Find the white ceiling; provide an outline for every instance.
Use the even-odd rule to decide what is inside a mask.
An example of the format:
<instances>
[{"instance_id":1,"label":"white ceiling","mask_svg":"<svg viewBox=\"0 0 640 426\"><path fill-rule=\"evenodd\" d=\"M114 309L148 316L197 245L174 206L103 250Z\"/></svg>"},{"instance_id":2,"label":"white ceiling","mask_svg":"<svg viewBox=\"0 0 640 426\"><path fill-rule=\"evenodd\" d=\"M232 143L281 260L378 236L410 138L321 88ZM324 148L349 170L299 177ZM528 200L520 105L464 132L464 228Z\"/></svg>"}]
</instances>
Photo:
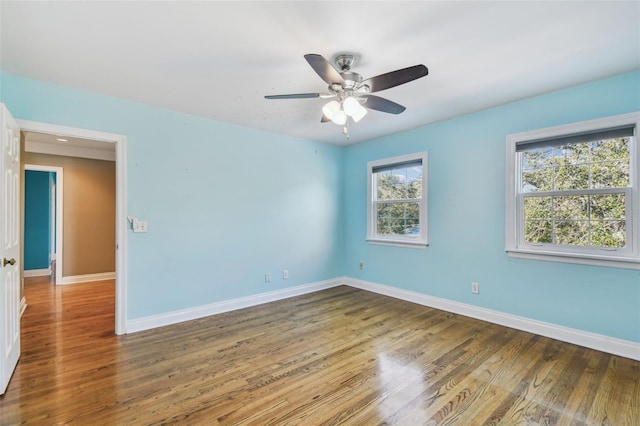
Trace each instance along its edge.
<instances>
[{"instance_id":1,"label":"white ceiling","mask_svg":"<svg viewBox=\"0 0 640 426\"><path fill-rule=\"evenodd\" d=\"M408 107L404 114L394 115L373 111L351 129L351 143L362 141L582 83L640 69L640 1L501 2L473 1L373 2L286 1L184 2L64 2L60 1L26 2L0 1L1 69L5 72L100 93L238 125L329 143L346 143L339 126L330 123L320 124L322 99L265 100L263 95L326 91L326 85L303 59L305 53L318 53L330 60L339 52L353 52L360 58L353 69L365 78L421 63L429 68L429 76L376 94Z\"/></svg>"}]
</instances>

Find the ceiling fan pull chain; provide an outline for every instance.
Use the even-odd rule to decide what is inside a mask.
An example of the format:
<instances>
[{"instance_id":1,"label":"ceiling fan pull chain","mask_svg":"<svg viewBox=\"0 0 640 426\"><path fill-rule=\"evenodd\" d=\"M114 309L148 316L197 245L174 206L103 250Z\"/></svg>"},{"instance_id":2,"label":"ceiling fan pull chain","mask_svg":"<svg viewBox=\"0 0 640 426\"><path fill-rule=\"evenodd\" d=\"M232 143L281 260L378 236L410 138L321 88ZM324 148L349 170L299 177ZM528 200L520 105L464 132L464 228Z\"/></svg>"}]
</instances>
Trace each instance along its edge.
<instances>
[{"instance_id":1,"label":"ceiling fan pull chain","mask_svg":"<svg viewBox=\"0 0 640 426\"><path fill-rule=\"evenodd\" d=\"M348 127L350 119L351 118L347 116L347 118L345 124L343 128L343 132L348 142L350 139L349 131Z\"/></svg>"}]
</instances>

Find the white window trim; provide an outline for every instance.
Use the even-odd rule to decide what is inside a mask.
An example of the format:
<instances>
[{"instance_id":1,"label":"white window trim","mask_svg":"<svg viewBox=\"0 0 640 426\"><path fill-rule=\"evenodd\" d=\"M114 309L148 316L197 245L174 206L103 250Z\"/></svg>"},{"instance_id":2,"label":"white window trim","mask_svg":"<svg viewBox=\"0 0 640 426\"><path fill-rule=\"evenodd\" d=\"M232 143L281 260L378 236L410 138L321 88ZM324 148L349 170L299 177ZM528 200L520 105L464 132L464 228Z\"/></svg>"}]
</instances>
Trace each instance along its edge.
<instances>
[{"instance_id":1,"label":"white window trim","mask_svg":"<svg viewBox=\"0 0 640 426\"><path fill-rule=\"evenodd\" d=\"M639 171L640 163L639 135L640 129L640 112L625 114L508 135L506 143L505 229L505 249L510 257L528 259L614 267L640 270L640 175ZM634 142L631 146L630 157L631 172L630 177L631 189L624 191L631 195L628 206L630 213L630 220L626 225L630 230L630 240L627 245L628 248L617 253L603 249L601 253L596 252L580 251L580 249L544 246L539 248L531 245L519 244L518 214L517 178L519 171L517 161L516 145L524 142L598 131L628 125L634 125Z\"/></svg>"},{"instance_id":2,"label":"white window trim","mask_svg":"<svg viewBox=\"0 0 640 426\"><path fill-rule=\"evenodd\" d=\"M427 212L428 206L427 194L428 180L428 156L426 151L368 162L367 201L367 241L372 244L378 244L394 246L418 248L426 248L428 245L428 216ZM376 235L377 224L373 201L374 196L373 192L372 171L374 168L382 166L408 162L416 160L421 160L422 164L422 191L420 203L420 214L419 218L420 228L420 235L415 238L394 236L396 237L385 237Z\"/></svg>"}]
</instances>

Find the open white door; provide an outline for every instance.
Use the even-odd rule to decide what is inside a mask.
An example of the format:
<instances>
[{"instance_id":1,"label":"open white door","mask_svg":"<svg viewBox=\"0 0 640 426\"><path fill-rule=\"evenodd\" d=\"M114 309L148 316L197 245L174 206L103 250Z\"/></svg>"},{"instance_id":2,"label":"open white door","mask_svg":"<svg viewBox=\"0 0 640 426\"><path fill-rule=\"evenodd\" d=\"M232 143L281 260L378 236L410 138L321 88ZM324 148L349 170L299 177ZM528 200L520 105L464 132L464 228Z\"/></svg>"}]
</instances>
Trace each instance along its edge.
<instances>
[{"instance_id":1,"label":"open white door","mask_svg":"<svg viewBox=\"0 0 640 426\"><path fill-rule=\"evenodd\" d=\"M0 145L2 149L2 157L0 161L0 231L1 238L0 253L0 395L4 394L10 379L17 364L20 354L20 238L19 193L20 183L20 129L4 104L0 104Z\"/></svg>"}]
</instances>

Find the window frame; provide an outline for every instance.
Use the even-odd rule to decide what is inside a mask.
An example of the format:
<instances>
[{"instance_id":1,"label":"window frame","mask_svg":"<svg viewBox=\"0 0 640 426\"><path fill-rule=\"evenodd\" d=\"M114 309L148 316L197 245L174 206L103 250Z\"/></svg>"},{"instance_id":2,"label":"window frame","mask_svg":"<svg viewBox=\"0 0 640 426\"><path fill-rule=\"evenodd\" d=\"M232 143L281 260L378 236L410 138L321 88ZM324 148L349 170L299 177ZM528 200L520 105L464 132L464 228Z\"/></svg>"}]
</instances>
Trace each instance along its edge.
<instances>
[{"instance_id":1,"label":"window frame","mask_svg":"<svg viewBox=\"0 0 640 426\"><path fill-rule=\"evenodd\" d=\"M574 123L508 135L506 139L505 233L505 249L509 257L614 267L640 270L640 158L639 151L640 111L625 114ZM625 193L625 226L627 230L626 248L620 249L572 246L551 244L534 245L524 241L524 193L520 192L520 185L522 174L520 156L516 147L544 140L550 140L582 134L592 133L627 126L634 126L630 144L630 155L629 159L630 171L629 180L630 187L592 190L588 189L579 192L586 195L593 193ZM570 194L572 190L566 191L552 191L541 193L548 196Z\"/></svg>"},{"instance_id":2,"label":"window frame","mask_svg":"<svg viewBox=\"0 0 640 426\"><path fill-rule=\"evenodd\" d=\"M428 176L428 155L426 151L423 151L415 153L367 162L368 175L367 188L367 235L366 240L372 244L378 244L418 248L426 248L428 245ZM416 237L400 236L396 235L392 236L383 236L377 234L377 217L376 206L377 198L376 188L373 181L374 175L373 170L376 168L399 165L420 160L422 168L422 180L421 197L419 201L419 206L420 210L419 217L420 234Z\"/></svg>"}]
</instances>

